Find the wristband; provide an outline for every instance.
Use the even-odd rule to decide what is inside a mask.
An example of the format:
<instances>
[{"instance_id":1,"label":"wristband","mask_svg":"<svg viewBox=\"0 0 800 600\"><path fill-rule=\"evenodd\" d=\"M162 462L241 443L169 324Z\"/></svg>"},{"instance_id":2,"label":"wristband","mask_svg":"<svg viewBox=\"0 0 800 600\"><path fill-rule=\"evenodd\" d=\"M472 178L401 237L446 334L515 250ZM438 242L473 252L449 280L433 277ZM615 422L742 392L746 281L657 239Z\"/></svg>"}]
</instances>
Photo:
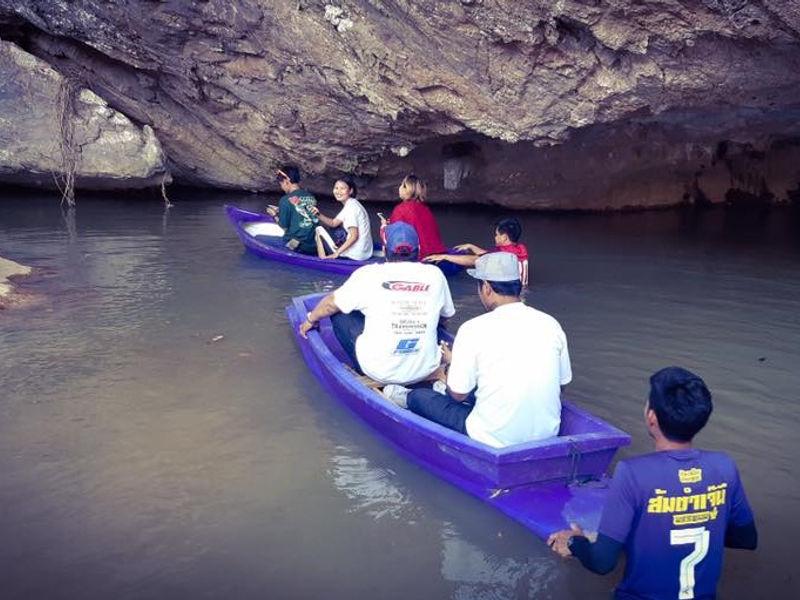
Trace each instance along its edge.
<instances>
[{"instance_id":1,"label":"wristband","mask_svg":"<svg viewBox=\"0 0 800 600\"><path fill-rule=\"evenodd\" d=\"M311 314L309 311L306 316L306 321L313 327L316 325L315 320L314 322L311 318Z\"/></svg>"}]
</instances>

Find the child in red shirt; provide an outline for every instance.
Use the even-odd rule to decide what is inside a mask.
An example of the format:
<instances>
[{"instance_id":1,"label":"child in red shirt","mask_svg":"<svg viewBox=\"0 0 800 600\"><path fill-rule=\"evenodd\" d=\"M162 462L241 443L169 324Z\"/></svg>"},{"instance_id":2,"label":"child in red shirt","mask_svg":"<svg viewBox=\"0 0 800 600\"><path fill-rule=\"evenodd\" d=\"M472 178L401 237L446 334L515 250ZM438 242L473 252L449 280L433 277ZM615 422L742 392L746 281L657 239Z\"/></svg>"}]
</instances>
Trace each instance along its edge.
<instances>
[{"instance_id":1,"label":"child in red shirt","mask_svg":"<svg viewBox=\"0 0 800 600\"><path fill-rule=\"evenodd\" d=\"M442 240L438 226L432 213L425 203L427 187L424 181L414 175L408 175L403 180L399 187L398 191L401 201L393 210L388 221L379 214L381 221L381 238L385 239L384 229L388 223L402 221L411 225L417 233L420 244L419 255L421 259L433 254L443 253L447 250Z\"/></svg>"},{"instance_id":2,"label":"child in red shirt","mask_svg":"<svg viewBox=\"0 0 800 600\"><path fill-rule=\"evenodd\" d=\"M494 227L495 249L488 251L468 242L457 246L454 248L466 254L432 254L423 259L427 262L437 262L446 261L466 267L473 267L478 257L489 252L508 252L517 256L520 266L520 278L523 286L528 286L528 272L529 256L526 246L519 242L521 234L521 225L518 219L510 217L498 220Z\"/></svg>"}]
</instances>

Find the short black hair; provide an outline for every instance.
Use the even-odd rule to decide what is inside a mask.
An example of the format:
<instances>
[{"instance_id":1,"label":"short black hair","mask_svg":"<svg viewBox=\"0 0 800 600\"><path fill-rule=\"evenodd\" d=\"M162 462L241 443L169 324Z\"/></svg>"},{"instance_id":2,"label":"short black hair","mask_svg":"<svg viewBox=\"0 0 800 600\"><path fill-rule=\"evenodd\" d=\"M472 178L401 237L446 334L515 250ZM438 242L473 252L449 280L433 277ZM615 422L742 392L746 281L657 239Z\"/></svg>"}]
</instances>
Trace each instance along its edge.
<instances>
[{"instance_id":1,"label":"short black hair","mask_svg":"<svg viewBox=\"0 0 800 600\"><path fill-rule=\"evenodd\" d=\"M648 407L655 412L661 431L668 440L679 442L689 442L706 425L713 409L711 393L701 378L688 370L674 366L662 369L653 374L650 379L651 386Z\"/></svg>"},{"instance_id":2,"label":"short black hair","mask_svg":"<svg viewBox=\"0 0 800 600\"><path fill-rule=\"evenodd\" d=\"M350 188L351 192L351 197L356 199L358 192L357 187L355 182L353 178L349 175L342 175L344 176L338 177L336 181L340 181L346 184Z\"/></svg>"},{"instance_id":3,"label":"short black hair","mask_svg":"<svg viewBox=\"0 0 800 600\"><path fill-rule=\"evenodd\" d=\"M507 234L512 243L517 243L521 237L522 229L520 221L515 217L507 217L499 219L495 223L493 233L496 231L502 234Z\"/></svg>"},{"instance_id":4,"label":"short black hair","mask_svg":"<svg viewBox=\"0 0 800 600\"><path fill-rule=\"evenodd\" d=\"M505 296L520 297L522 290L522 285L520 280L516 280L512 281L507 281L501 282L487 281L487 282L495 293L499 295Z\"/></svg>"},{"instance_id":5,"label":"short black hair","mask_svg":"<svg viewBox=\"0 0 800 600\"><path fill-rule=\"evenodd\" d=\"M280 168L280 171L288 178L291 183L298 184L301 180L301 176L299 168L293 165L285 165ZM277 179L281 179L280 173Z\"/></svg>"}]
</instances>

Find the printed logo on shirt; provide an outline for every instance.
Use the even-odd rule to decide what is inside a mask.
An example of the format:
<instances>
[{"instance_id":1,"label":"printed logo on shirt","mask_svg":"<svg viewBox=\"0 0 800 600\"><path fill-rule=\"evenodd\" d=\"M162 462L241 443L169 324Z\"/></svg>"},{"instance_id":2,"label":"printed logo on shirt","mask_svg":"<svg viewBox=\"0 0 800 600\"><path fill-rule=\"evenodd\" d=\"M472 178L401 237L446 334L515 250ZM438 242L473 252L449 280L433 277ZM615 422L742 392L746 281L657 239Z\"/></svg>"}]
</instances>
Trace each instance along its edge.
<instances>
[{"instance_id":1,"label":"printed logo on shirt","mask_svg":"<svg viewBox=\"0 0 800 600\"><path fill-rule=\"evenodd\" d=\"M678 526L701 523L712 521L718 517L720 508L726 504L727 482L714 485L708 485L705 491L695 494L689 492L682 495L670 496L662 494L666 490L656 489L654 496L648 499L647 514L671 515L674 526Z\"/></svg>"},{"instance_id":2,"label":"printed logo on shirt","mask_svg":"<svg viewBox=\"0 0 800 600\"><path fill-rule=\"evenodd\" d=\"M397 281L385 281L381 284L383 288L392 291L415 292L425 292L429 290L430 286L429 284L419 282Z\"/></svg>"},{"instance_id":3,"label":"printed logo on shirt","mask_svg":"<svg viewBox=\"0 0 800 600\"><path fill-rule=\"evenodd\" d=\"M702 481L702 470L699 468L692 468L687 470L679 469L678 474L680 483L696 483Z\"/></svg>"},{"instance_id":4,"label":"printed logo on shirt","mask_svg":"<svg viewBox=\"0 0 800 600\"><path fill-rule=\"evenodd\" d=\"M399 341L394 351L394 354L410 354L418 352L419 349L417 347L420 338L406 338Z\"/></svg>"}]
</instances>

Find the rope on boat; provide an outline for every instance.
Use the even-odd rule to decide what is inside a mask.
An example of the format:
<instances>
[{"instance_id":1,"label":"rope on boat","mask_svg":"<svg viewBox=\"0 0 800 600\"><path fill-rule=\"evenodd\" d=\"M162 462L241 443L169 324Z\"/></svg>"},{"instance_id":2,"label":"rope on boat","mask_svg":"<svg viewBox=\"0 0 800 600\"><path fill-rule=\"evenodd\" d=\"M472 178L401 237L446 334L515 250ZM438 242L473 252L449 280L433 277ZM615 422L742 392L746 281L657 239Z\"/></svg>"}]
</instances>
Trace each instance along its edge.
<instances>
[{"instance_id":1,"label":"rope on boat","mask_svg":"<svg viewBox=\"0 0 800 600\"><path fill-rule=\"evenodd\" d=\"M578 469L581 453L575 441L571 439L569 454L571 467L570 468L570 476L568 481L568 485L575 485L581 483L578 479L577 472L578 474Z\"/></svg>"}]
</instances>

